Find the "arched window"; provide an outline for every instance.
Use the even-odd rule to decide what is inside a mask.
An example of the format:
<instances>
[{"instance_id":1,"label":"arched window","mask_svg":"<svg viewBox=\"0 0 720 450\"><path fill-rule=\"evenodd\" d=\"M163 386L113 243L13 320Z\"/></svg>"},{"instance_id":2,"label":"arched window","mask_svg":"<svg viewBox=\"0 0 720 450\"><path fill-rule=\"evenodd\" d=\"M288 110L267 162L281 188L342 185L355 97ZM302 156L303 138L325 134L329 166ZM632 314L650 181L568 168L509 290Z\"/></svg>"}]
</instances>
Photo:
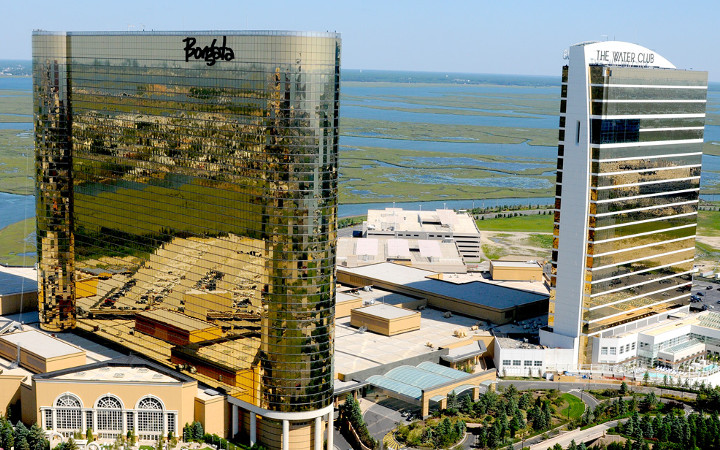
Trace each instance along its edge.
<instances>
[{"instance_id":1,"label":"arched window","mask_svg":"<svg viewBox=\"0 0 720 450\"><path fill-rule=\"evenodd\" d=\"M122 404L117 398L110 396L104 396L98 400L96 404L97 424L97 429L99 432L106 431L122 431Z\"/></svg>"},{"instance_id":2,"label":"arched window","mask_svg":"<svg viewBox=\"0 0 720 450\"><path fill-rule=\"evenodd\" d=\"M138 428L140 432L163 432L163 405L158 399L151 397L145 397L139 401L137 409L138 409Z\"/></svg>"},{"instance_id":3,"label":"arched window","mask_svg":"<svg viewBox=\"0 0 720 450\"><path fill-rule=\"evenodd\" d=\"M81 431L82 427L82 419L81 402L77 397L71 394L64 394L57 399L55 404L56 410L56 428L60 430Z\"/></svg>"}]
</instances>

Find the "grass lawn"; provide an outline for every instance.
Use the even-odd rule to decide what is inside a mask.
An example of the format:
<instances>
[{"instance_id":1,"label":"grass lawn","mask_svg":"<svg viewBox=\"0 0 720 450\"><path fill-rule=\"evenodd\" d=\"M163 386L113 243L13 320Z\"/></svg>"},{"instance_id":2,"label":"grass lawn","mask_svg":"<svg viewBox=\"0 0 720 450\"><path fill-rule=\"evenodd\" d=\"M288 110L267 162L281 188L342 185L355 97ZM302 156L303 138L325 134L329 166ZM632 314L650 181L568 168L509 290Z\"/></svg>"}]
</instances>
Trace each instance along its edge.
<instances>
[{"instance_id":1,"label":"grass lawn","mask_svg":"<svg viewBox=\"0 0 720 450\"><path fill-rule=\"evenodd\" d=\"M483 244L481 247L484 254L487 259L491 260L495 260L499 259L503 256L507 255L506 247L487 244Z\"/></svg>"},{"instance_id":2,"label":"grass lawn","mask_svg":"<svg viewBox=\"0 0 720 450\"><path fill-rule=\"evenodd\" d=\"M479 230L492 231L506 231L527 232L552 233L553 229L553 215L550 214L546 215L534 215L492 219L476 220Z\"/></svg>"},{"instance_id":3,"label":"grass lawn","mask_svg":"<svg viewBox=\"0 0 720 450\"><path fill-rule=\"evenodd\" d=\"M567 407L563 408L560 412L561 417L566 418L568 417L568 410L569 412L569 418L572 419L578 418L584 413L585 409L585 404L578 398L570 394L565 393L560 396L568 405Z\"/></svg>"},{"instance_id":4,"label":"grass lawn","mask_svg":"<svg viewBox=\"0 0 720 450\"><path fill-rule=\"evenodd\" d=\"M537 247L549 249L552 248L553 240L553 236L550 234L533 234L529 236L529 243Z\"/></svg>"},{"instance_id":5,"label":"grass lawn","mask_svg":"<svg viewBox=\"0 0 720 450\"><path fill-rule=\"evenodd\" d=\"M698 225L697 234L703 236L720 236L720 211L698 211Z\"/></svg>"},{"instance_id":6,"label":"grass lawn","mask_svg":"<svg viewBox=\"0 0 720 450\"><path fill-rule=\"evenodd\" d=\"M29 242L25 241L29 234L35 231L35 218L33 217L22 221L14 223L4 228L0 229L0 263L7 265L19 265L32 266L36 261L36 256L28 256L24 257L20 255L24 252L34 252L36 249L36 241L32 238Z\"/></svg>"}]
</instances>

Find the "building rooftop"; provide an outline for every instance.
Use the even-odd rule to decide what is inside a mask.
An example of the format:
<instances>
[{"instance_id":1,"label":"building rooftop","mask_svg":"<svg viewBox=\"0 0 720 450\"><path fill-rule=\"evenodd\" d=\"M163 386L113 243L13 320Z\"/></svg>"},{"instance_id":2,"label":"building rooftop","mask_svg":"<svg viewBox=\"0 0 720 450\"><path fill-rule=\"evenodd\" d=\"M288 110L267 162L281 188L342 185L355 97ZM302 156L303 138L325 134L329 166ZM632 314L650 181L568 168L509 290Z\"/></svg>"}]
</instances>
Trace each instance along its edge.
<instances>
[{"instance_id":1,"label":"building rooftop","mask_svg":"<svg viewBox=\"0 0 720 450\"><path fill-rule=\"evenodd\" d=\"M177 379L146 367L118 366L107 366L97 368L68 373L52 378L57 380L78 381L105 381L123 383L127 382L178 383Z\"/></svg>"},{"instance_id":2,"label":"building rooftop","mask_svg":"<svg viewBox=\"0 0 720 450\"><path fill-rule=\"evenodd\" d=\"M176 311L159 309L155 310L144 311L137 314L139 316L160 322L169 324L190 332L195 331L203 330L217 327L213 324L199 319L197 319Z\"/></svg>"},{"instance_id":3,"label":"building rooftop","mask_svg":"<svg viewBox=\"0 0 720 450\"><path fill-rule=\"evenodd\" d=\"M350 317L336 319L335 326L335 362L334 366L337 373L345 375L415 357L421 358L445 346L467 340L469 336L477 334L487 335L486 331L469 329L477 325L479 320L457 315L444 318L444 311L431 308L427 308L421 311L421 329L392 336L388 336L367 332L359 332L357 328L350 326ZM455 335L455 330L463 330L468 336L460 337Z\"/></svg>"},{"instance_id":4,"label":"building rooftop","mask_svg":"<svg viewBox=\"0 0 720 450\"><path fill-rule=\"evenodd\" d=\"M419 313L419 312L381 303L354 309L353 311L360 312L390 320L414 315Z\"/></svg>"},{"instance_id":5,"label":"building rooftop","mask_svg":"<svg viewBox=\"0 0 720 450\"><path fill-rule=\"evenodd\" d=\"M134 356L126 356L101 362L35 375L34 379L52 379L74 381L80 381L85 380L90 382L97 381L125 382L162 383L195 382L193 378L156 363ZM117 377L116 374L123 374Z\"/></svg>"},{"instance_id":6,"label":"building rooftop","mask_svg":"<svg viewBox=\"0 0 720 450\"><path fill-rule=\"evenodd\" d=\"M529 343L519 340L508 338L501 337L497 337L496 341L501 348L510 349L542 349L544 346Z\"/></svg>"},{"instance_id":7,"label":"building rooftop","mask_svg":"<svg viewBox=\"0 0 720 450\"><path fill-rule=\"evenodd\" d=\"M338 238L338 264L345 267L354 267L384 262L388 260L407 260L413 267L440 272L465 273L467 269L455 241L443 242L439 240L407 239L397 239L391 236L375 236L368 238Z\"/></svg>"},{"instance_id":8,"label":"building rooftop","mask_svg":"<svg viewBox=\"0 0 720 450\"><path fill-rule=\"evenodd\" d=\"M364 276L390 283L403 285L431 293L455 298L493 308L500 309L506 309L528 303L545 299L547 294L519 290L495 284L478 281L463 283L450 282L427 277L436 276L434 272L424 270L391 263L380 263L377 264L354 268L338 267L338 271Z\"/></svg>"},{"instance_id":9,"label":"building rooftop","mask_svg":"<svg viewBox=\"0 0 720 450\"><path fill-rule=\"evenodd\" d=\"M0 341L4 341L16 346L19 344L20 348L46 359L51 358L76 354L85 352L80 348L53 337L45 333L31 328L24 331L14 333L0 336Z\"/></svg>"},{"instance_id":10,"label":"building rooftop","mask_svg":"<svg viewBox=\"0 0 720 450\"><path fill-rule=\"evenodd\" d=\"M535 260L523 261L511 261L493 260L491 262L492 266L499 267L527 268L537 268L541 267L539 263Z\"/></svg>"},{"instance_id":11,"label":"building rooftop","mask_svg":"<svg viewBox=\"0 0 720 450\"><path fill-rule=\"evenodd\" d=\"M424 232L446 234L466 234L479 235L480 233L473 218L469 214L455 212L454 210L440 209L433 211L407 211L400 208L387 208L383 210L369 210L366 223L368 231L372 230L376 232L389 231L395 232L402 231Z\"/></svg>"},{"instance_id":12,"label":"building rooftop","mask_svg":"<svg viewBox=\"0 0 720 450\"><path fill-rule=\"evenodd\" d=\"M344 289L344 292L338 292L338 302L346 301L352 299L361 298L364 304L372 304L376 302L383 303L389 305L402 306L402 305L414 302L423 301L424 299L391 292L374 286L371 290L365 290L361 288L348 288L339 284L337 290ZM343 297L340 297L341 293Z\"/></svg>"},{"instance_id":13,"label":"building rooftop","mask_svg":"<svg viewBox=\"0 0 720 450\"><path fill-rule=\"evenodd\" d=\"M337 292L336 297L336 303L346 302L347 301L354 301L359 299L360 297L343 292Z\"/></svg>"},{"instance_id":14,"label":"building rooftop","mask_svg":"<svg viewBox=\"0 0 720 450\"><path fill-rule=\"evenodd\" d=\"M373 375L368 378L366 382L397 393L401 395L419 400L422 396L422 392L429 389L456 381L472 377L474 375L427 361L421 363L417 366L403 365L392 369L383 375Z\"/></svg>"},{"instance_id":15,"label":"building rooftop","mask_svg":"<svg viewBox=\"0 0 720 450\"><path fill-rule=\"evenodd\" d=\"M476 341L459 347L450 348L448 354L441 356L441 359L451 362L463 361L475 356L479 356L485 353L488 350L485 344L481 339Z\"/></svg>"},{"instance_id":16,"label":"building rooftop","mask_svg":"<svg viewBox=\"0 0 720 450\"><path fill-rule=\"evenodd\" d=\"M37 292L37 271L31 267L7 267L0 265L0 297L4 295L8 295L26 292Z\"/></svg>"}]
</instances>

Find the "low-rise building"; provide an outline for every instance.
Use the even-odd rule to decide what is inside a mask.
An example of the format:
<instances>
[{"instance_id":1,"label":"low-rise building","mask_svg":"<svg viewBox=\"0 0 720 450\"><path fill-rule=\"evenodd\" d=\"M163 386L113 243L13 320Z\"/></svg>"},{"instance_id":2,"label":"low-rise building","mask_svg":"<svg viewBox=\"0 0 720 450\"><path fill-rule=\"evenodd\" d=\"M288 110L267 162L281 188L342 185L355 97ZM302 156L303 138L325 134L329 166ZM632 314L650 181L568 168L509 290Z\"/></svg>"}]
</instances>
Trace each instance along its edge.
<instances>
[{"instance_id":1,"label":"low-rise building","mask_svg":"<svg viewBox=\"0 0 720 450\"><path fill-rule=\"evenodd\" d=\"M30 311L36 311L38 308L37 297L37 272L34 268L20 267L8 267L0 265L0 316Z\"/></svg>"},{"instance_id":2,"label":"low-rise building","mask_svg":"<svg viewBox=\"0 0 720 450\"><path fill-rule=\"evenodd\" d=\"M381 263L355 268L337 267L338 282L355 287L374 286L405 295L426 299L429 306L500 324L537 316L546 310L549 296L547 289L539 283L541 290L524 290L486 281L481 278L467 278L449 276L392 263Z\"/></svg>"},{"instance_id":3,"label":"low-rise building","mask_svg":"<svg viewBox=\"0 0 720 450\"><path fill-rule=\"evenodd\" d=\"M420 312L385 304L375 304L351 310L351 325L358 328L364 327L369 331L385 335L390 336L411 331L420 330L421 316Z\"/></svg>"},{"instance_id":4,"label":"low-rise building","mask_svg":"<svg viewBox=\"0 0 720 450\"><path fill-rule=\"evenodd\" d=\"M449 273L467 273L467 268L455 242L450 240L432 240L410 239L377 236L370 238L338 238L338 265L345 267L356 267L384 262L393 262L421 269Z\"/></svg>"},{"instance_id":5,"label":"low-rise building","mask_svg":"<svg viewBox=\"0 0 720 450\"><path fill-rule=\"evenodd\" d=\"M501 281L543 281L543 270L541 265L535 260L517 261L512 261L494 260L490 262L490 272L492 280Z\"/></svg>"},{"instance_id":6,"label":"low-rise building","mask_svg":"<svg viewBox=\"0 0 720 450\"><path fill-rule=\"evenodd\" d=\"M440 209L433 211L407 211L400 208L387 208L383 210L368 210L367 220L363 224L363 237L390 237L408 239L454 241L460 253L465 260L478 260L481 255L480 233L474 220L470 215L446 209Z\"/></svg>"}]
</instances>

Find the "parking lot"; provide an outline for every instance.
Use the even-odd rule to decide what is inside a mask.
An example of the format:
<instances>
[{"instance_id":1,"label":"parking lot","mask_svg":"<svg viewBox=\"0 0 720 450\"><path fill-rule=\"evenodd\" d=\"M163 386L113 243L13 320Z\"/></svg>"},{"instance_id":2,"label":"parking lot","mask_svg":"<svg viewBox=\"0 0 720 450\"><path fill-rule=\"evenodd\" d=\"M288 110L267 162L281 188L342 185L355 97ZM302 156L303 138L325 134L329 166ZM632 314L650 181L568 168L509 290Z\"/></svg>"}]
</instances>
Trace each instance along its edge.
<instances>
[{"instance_id":1,"label":"parking lot","mask_svg":"<svg viewBox=\"0 0 720 450\"><path fill-rule=\"evenodd\" d=\"M720 287L720 283L696 279L693 283L692 292L693 295L700 300L691 303L691 307L694 309L702 309L707 306L706 310L720 312Z\"/></svg>"}]
</instances>

